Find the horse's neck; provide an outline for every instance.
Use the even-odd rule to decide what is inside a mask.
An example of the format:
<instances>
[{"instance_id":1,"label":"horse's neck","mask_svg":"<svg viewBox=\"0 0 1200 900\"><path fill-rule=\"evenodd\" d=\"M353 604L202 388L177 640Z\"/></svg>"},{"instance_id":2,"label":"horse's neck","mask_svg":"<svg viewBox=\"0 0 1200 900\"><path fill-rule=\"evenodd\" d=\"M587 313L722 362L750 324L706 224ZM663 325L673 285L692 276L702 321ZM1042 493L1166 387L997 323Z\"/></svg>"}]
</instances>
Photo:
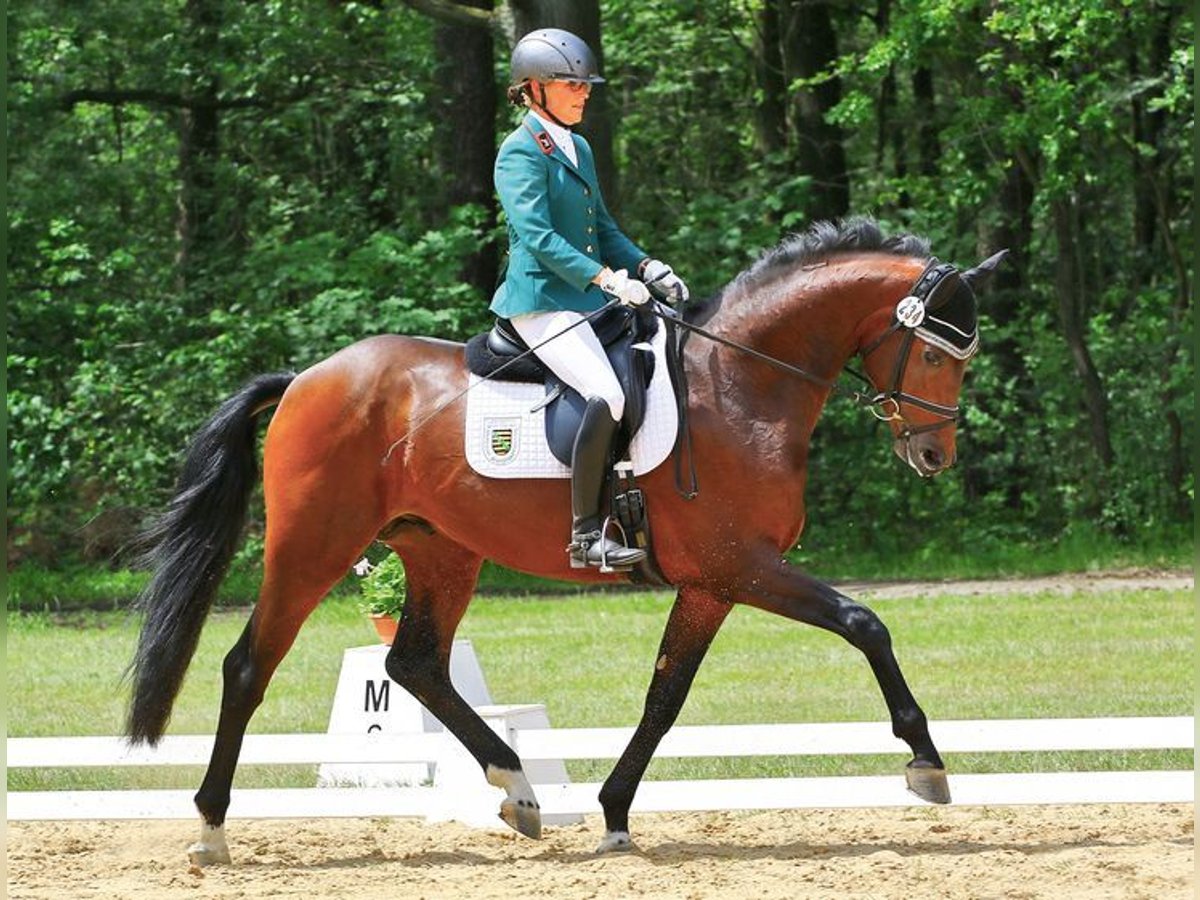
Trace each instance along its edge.
<instances>
[{"instance_id":1,"label":"horse's neck","mask_svg":"<svg viewBox=\"0 0 1200 900\"><path fill-rule=\"evenodd\" d=\"M911 276L912 263L897 257L892 265L880 265L879 257L845 257L798 269L764 285L736 285L712 319L709 327L716 333L825 378L834 378L859 347L868 325L901 296Z\"/></svg>"}]
</instances>

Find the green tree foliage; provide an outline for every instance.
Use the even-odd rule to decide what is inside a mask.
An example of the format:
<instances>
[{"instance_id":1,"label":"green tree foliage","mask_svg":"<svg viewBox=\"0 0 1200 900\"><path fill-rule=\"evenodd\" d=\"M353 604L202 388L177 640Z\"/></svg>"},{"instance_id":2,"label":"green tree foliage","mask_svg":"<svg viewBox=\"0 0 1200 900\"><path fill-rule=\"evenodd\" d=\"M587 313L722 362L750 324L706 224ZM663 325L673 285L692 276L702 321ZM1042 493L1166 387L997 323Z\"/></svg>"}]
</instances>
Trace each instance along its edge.
<instances>
[{"instance_id":1,"label":"green tree foliage","mask_svg":"<svg viewBox=\"0 0 1200 900\"><path fill-rule=\"evenodd\" d=\"M432 65L429 22L416 14L388 15L368 4L207 3L219 12L207 45L188 33L196 2L155 7L110 0L85 5L16 3L10 14L9 414L12 423L8 493L12 551L43 556L79 550L85 523L107 510L148 507L170 487L178 450L217 399L257 371L305 367L361 336L389 331L463 337L483 325L486 303L456 277L464 258L494 236L480 208L440 209L426 174L435 155L427 106ZM188 267L180 262L188 160L183 157L190 108L204 102L217 109L217 155L208 184L193 178L211 237L190 242ZM195 94L200 83L217 86L210 98ZM111 542L100 540L96 553L112 552Z\"/></svg>"},{"instance_id":2,"label":"green tree foliage","mask_svg":"<svg viewBox=\"0 0 1200 900\"><path fill-rule=\"evenodd\" d=\"M921 484L894 461L875 421L832 400L815 436L806 551L934 547L939 552L1016 540L1047 541L1097 528L1128 538L1190 523L1193 445L1191 303L1192 70L1190 22L1178 4L1121 0L1005 3L970 0L880 0L854 5L802 0L606 0L599 4L615 191L610 199L629 234L686 276L697 294L711 293L829 200L804 144L814 96L822 98L823 140L839 141L852 212L875 214L889 229L925 233L939 257L968 265L1005 244L1014 251L985 307L984 347L965 390L958 468ZM445 53L428 12L455 4L302 3L181 0L156 5L110 0L79 4L20 0L9 5L9 559L111 554L114 534L165 496L185 437L242 380L264 370L304 367L367 334L402 331L462 339L487 324L485 291L461 276L502 235L479 203L447 209ZM505 6L474 2L475 12L455 20L495 34L496 137L512 126L502 95L507 62ZM827 21L837 43L806 50L794 24Z\"/></svg>"},{"instance_id":3,"label":"green tree foliage","mask_svg":"<svg viewBox=\"0 0 1200 900\"><path fill-rule=\"evenodd\" d=\"M1191 454L1191 259L1183 239L1191 207L1191 48L1184 43L1187 24L1177 5L1091 2L1044 4L913 3L891 17L888 35L842 63L863 101L848 103L847 116L866 108L872 71L930 65L943 88L936 110L942 161L928 174L909 164L904 178L890 178L884 165L863 182L859 201L934 237L937 253L966 260L994 248L978 245L1004 230L1020 238L1012 261L1016 276L987 303L985 352L977 364L960 448L962 520L980 515L1014 534L1052 536L1098 523L1113 533L1128 535L1186 520L1194 487L1184 462ZM1021 203L1005 195L1015 173L1027 187ZM897 191L911 198L908 209L896 204ZM1148 214L1142 207L1146 193L1156 198ZM1030 222L1022 234L1014 229L1023 216ZM1007 353L987 353L1001 343Z\"/></svg>"}]
</instances>

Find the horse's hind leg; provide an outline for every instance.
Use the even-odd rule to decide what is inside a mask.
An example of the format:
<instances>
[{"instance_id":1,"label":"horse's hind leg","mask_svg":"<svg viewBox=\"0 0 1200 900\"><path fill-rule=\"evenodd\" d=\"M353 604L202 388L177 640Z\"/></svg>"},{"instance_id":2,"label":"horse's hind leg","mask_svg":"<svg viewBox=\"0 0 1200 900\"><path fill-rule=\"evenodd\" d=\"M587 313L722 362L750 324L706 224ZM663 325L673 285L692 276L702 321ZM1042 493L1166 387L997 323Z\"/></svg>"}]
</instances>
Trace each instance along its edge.
<instances>
[{"instance_id":1,"label":"horse's hind leg","mask_svg":"<svg viewBox=\"0 0 1200 900\"><path fill-rule=\"evenodd\" d=\"M387 541L404 561L406 576L406 598L397 634L385 663L389 676L415 696L454 735L479 763L489 783L505 790L508 797L501 804L500 818L520 833L537 839L541 834L540 810L517 756L454 689L449 676L449 663L454 635L472 597L482 559L478 555L418 525L409 525Z\"/></svg>"},{"instance_id":2,"label":"horse's hind leg","mask_svg":"<svg viewBox=\"0 0 1200 900\"><path fill-rule=\"evenodd\" d=\"M224 682L219 721L209 766L194 800L202 818L201 839L189 848L189 857L195 865L230 862L224 829L233 779L247 724L262 700L271 677L291 646L303 622L329 590L342 578L372 537L361 526L355 530L349 522L336 522L318 515L293 518L268 529L263 581L257 604L243 633L223 662ZM358 540L349 537L357 530L362 532Z\"/></svg>"}]
</instances>

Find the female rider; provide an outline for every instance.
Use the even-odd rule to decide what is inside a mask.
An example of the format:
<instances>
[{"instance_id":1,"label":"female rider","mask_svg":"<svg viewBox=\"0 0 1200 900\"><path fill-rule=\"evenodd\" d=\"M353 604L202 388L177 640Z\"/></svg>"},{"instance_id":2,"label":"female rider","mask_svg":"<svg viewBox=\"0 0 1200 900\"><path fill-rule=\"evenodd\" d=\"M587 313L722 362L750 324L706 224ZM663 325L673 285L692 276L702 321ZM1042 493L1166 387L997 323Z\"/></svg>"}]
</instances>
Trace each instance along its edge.
<instances>
[{"instance_id":1,"label":"female rider","mask_svg":"<svg viewBox=\"0 0 1200 900\"><path fill-rule=\"evenodd\" d=\"M560 29L540 29L524 36L513 49L508 99L515 105L529 108L520 125L504 140L495 162L494 181L508 222L509 260L505 278L496 291L490 309L498 316L508 318L516 331L546 366L587 401L572 455L572 537L568 549L572 567L603 566L626 570L645 559L644 550L624 546L602 534L600 510L605 466L624 408L624 393L586 316L605 304L607 293L627 305L641 305L649 299L648 283L661 299L687 300L687 287L668 265L651 258L622 233L607 210L600 193L592 152L586 140L570 131L581 120L593 84L602 83L596 59L583 39Z\"/></svg>"}]
</instances>

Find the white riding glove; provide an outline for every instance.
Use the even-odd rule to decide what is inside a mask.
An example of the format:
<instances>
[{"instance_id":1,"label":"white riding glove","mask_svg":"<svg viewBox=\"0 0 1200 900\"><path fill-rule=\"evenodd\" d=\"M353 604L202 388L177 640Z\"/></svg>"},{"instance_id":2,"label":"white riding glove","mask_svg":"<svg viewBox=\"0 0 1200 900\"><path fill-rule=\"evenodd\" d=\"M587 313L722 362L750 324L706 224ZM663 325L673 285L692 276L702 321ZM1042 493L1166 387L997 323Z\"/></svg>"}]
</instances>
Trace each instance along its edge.
<instances>
[{"instance_id":1,"label":"white riding glove","mask_svg":"<svg viewBox=\"0 0 1200 900\"><path fill-rule=\"evenodd\" d=\"M599 287L605 292L617 298L622 305L629 306L641 306L650 299L650 293L642 282L629 278L626 270L622 269L611 273L602 279L599 283Z\"/></svg>"},{"instance_id":2,"label":"white riding glove","mask_svg":"<svg viewBox=\"0 0 1200 900\"><path fill-rule=\"evenodd\" d=\"M687 287L683 280L676 275L671 267L657 259L649 259L642 268L641 278L655 297L672 304L688 301L690 295Z\"/></svg>"}]
</instances>

